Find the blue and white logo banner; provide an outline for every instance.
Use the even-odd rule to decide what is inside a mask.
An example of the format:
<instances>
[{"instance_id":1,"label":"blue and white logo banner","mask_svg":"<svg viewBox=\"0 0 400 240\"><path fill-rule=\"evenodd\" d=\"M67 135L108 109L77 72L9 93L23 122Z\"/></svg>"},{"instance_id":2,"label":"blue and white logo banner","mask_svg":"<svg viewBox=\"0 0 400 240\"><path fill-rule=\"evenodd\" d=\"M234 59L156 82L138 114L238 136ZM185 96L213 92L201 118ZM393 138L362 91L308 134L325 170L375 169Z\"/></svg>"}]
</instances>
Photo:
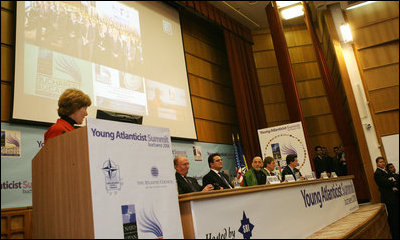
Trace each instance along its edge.
<instances>
[{"instance_id":1,"label":"blue and white logo banner","mask_svg":"<svg viewBox=\"0 0 400 240\"><path fill-rule=\"evenodd\" d=\"M175 170L173 166L170 134L168 129L162 128L148 127L140 125L93 119L87 119L87 127L92 195L95 238L120 238L136 236L140 238L183 238L175 175ZM123 215L121 219L121 208Z\"/></svg>"},{"instance_id":2,"label":"blue and white logo banner","mask_svg":"<svg viewBox=\"0 0 400 240\"><path fill-rule=\"evenodd\" d=\"M303 176L310 175L312 174L312 171L303 130L301 122L294 123L267 128L258 130L259 141L263 157L270 156L274 158L276 163L276 172L281 172L286 165L286 156L290 154L296 154L298 159L298 168Z\"/></svg>"}]
</instances>

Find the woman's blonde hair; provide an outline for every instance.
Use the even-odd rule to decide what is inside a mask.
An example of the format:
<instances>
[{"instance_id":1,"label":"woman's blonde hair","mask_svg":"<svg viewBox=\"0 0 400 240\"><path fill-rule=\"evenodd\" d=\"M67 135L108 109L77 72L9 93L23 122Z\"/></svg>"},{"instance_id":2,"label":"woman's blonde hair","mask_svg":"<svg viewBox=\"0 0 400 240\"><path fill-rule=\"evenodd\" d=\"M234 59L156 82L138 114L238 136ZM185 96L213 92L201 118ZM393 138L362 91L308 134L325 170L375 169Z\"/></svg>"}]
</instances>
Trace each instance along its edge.
<instances>
[{"instance_id":1,"label":"woman's blonde hair","mask_svg":"<svg viewBox=\"0 0 400 240\"><path fill-rule=\"evenodd\" d=\"M64 91L59 98L58 103L59 108L58 109L58 114L60 117L63 116L68 116L72 114L78 110L83 107L87 107L91 105L91 100L89 96L81 91L81 90L76 89L72 88Z\"/></svg>"}]
</instances>

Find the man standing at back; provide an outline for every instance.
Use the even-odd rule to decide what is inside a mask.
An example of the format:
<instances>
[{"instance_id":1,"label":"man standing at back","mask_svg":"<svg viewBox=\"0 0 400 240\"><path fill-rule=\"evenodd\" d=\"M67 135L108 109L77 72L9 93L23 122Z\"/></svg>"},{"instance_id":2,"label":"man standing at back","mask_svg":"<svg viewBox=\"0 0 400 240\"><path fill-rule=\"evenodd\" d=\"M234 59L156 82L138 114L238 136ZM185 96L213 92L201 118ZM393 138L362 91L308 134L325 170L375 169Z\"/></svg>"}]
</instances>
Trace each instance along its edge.
<instances>
[{"instance_id":1,"label":"man standing at back","mask_svg":"<svg viewBox=\"0 0 400 240\"><path fill-rule=\"evenodd\" d=\"M200 186L195 178L190 177L186 177L189 170L189 162L187 158L183 156L176 156L174 159L174 166L176 170L175 176L176 178L178 189L178 193L181 194L194 192L203 191L208 191L213 190L213 186L209 184L204 187Z\"/></svg>"},{"instance_id":2,"label":"man standing at back","mask_svg":"<svg viewBox=\"0 0 400 240\"><path fill-rule=\"evenodd\" d=\"M385 170L387 163L383 157L376 157L376 163L377 167L374 176L375 181L379 188L381 195L381 202L385 204L387 210L388 216L388 220L391 232L393 239L397 239L400 237L399 234L399 190L397 187L396 179L389 173Z\"/></svg>"},{"instance_id":3,"label":"man standing at back","mask_svg":"<svg viewBox=\"0 0 400 240\"><path fill-rule=\"evenodd\" d=\"M209 154L208 161L210 169L210 172L206 174L203 178L203 186L205 186L209 184L212 184L216 190L221 188L226 189L230 189L234 187L229 183L229 176L222 172L221 172L223 165L222 159L220 155L218 153L214 153L210 155Z\"/></svg>"},{"instance_id":4,"label":"man standing at back","mask_svg":"<svg viewBox=\"0 0 400 240\"><path fill-rule=\"evenodd\" d=\"M252 163L252 168L245 173L243 182L243 186L247 186L262 185L266 183L266 172L264 168L263 170L263 162L261 158L262 157L257 156L253 158Z\"/></svg>"},{"instance_id":5,"label":"man standing at back","mask_svg":"<svg viewBox=\"0 0 400 240\"><path fill-rule=\"evenodd\" d=\"M331 159L324 156L322 147L320 146L316 146L315 149L316 154L317 154L314 159L314 164L316 173L316 177L319 178L322 172L326 172L328 176L329 177L330 177L331 167Z\"/></svg>"}]
</instances>

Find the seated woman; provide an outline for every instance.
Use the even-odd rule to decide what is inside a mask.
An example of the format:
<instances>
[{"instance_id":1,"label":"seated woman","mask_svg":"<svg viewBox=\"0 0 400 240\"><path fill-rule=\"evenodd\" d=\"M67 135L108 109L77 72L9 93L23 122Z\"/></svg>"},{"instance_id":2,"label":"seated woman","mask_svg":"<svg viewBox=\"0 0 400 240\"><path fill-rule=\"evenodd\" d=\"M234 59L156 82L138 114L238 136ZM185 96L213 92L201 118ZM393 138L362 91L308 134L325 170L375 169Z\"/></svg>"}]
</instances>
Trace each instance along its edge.
<instances>
[{"instance_id":1,"label":"seated woman","mask_svg":"<svg viewBox=\"0 0 400 240\"><path fill-rule=\"evenodd\" d=\"M48 140L64 133L69 132L75 129L75 124L82 124L84 119L87 115L87 109L91 104L91 100L89 96L81 91L77 89L66 89L61 95L58 101L58 114L60 117L55 124L54 124L45 132L44 137L45 145Z\"/></svg>"}]
</instances>

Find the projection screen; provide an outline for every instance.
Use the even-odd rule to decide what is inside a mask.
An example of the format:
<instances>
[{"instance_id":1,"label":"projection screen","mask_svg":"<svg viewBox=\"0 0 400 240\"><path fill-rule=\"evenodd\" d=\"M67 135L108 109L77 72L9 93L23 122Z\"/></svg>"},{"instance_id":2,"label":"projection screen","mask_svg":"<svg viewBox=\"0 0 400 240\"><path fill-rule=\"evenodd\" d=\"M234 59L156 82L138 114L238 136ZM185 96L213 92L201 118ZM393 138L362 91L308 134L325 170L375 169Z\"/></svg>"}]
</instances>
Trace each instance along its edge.
<instances>
[{"instance_id":1,"label":"projection screen","mask_svg":"<svg viewBox=\"0 0 400 240\"><path fill-rule=\"evenodd\" d=\"M79 88L90 96L93 104L88 110L90 117L96 117L96 109L143 116L143 125L169 128L172 137L196 139L196 134L190 97L179 17L178 10L161 2L109 1L17 1L15 79L12 118L16 120L23 120L48 123L54 123L57 119L57 102L60 95L66 88Z\"/></svg>"}]
</instances>

